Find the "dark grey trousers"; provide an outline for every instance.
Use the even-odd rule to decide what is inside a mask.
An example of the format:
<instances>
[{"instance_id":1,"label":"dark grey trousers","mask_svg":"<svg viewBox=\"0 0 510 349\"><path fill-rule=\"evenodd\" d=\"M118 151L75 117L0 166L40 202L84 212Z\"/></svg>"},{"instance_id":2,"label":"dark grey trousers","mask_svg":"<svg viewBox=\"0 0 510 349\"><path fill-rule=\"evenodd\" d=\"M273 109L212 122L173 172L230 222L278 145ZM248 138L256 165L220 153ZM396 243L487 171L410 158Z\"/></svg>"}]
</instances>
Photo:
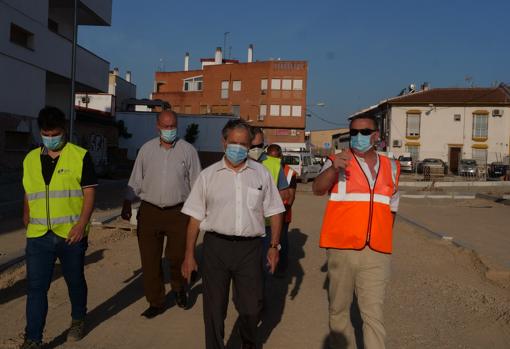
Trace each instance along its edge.
<instances>
[{"instance_id":1,"label":"dark grey trousers","mask_svg":"<svg viewBox=\"0 0 510 349\"><path fill-rule=\"evenodd\" d=\"M229 241L208 233L204 235L203 250L203 261L201 270L203 279L203 297L206 349L224 349L224 321L226 317L229 299L230 282L233 281L233 300L239 315L239 325L240 335L244 343L256 344L257 327L263 303L263 274L261 261L263 248L262 239L258 239L243 241Z\"/></svg>"}]
</instances>

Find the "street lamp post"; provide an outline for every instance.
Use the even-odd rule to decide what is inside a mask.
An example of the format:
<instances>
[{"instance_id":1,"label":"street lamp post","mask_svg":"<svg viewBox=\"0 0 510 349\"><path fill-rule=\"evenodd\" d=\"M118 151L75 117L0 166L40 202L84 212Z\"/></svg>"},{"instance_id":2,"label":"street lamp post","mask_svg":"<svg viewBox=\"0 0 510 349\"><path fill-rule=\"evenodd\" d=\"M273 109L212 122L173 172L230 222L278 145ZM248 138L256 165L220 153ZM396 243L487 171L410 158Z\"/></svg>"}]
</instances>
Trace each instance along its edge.
<instances>
[{"instance_id":1,"label":"street lamp post","mask_svg":"<svg viewBox=\"0 0 510 349\"><path fill-rule=\"evenodd\" d=\"M69 115L70 120L69 127L69 139L72 143L73 139L74 130L75 108L75 86L76 64L76 57L77 35L78 28L77 25L77 12L78 0L74 0L73 13L73 37L72 48L71 71L71 97Z\"/></svg>"}]
</instances>

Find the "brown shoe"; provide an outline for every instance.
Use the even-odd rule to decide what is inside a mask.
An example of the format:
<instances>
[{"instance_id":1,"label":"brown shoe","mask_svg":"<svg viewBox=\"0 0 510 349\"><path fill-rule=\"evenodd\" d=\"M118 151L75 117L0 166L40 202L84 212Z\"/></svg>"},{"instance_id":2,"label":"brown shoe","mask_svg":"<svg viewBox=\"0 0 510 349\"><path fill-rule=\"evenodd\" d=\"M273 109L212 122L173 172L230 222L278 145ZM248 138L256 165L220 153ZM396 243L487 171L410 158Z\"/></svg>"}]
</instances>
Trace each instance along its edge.
<instances>
[{"instance_id":1,"label":"brown shoe","mask_svg":"<svg viewBox=\"0 0 510 349\"><path fill-rule=\"evenodd\" d=\"M67 334L67 341L73 342L78 341L80 341L85 335L85 320L74 320L73 318L71 325Z\"/></svg>"}]
</instances>

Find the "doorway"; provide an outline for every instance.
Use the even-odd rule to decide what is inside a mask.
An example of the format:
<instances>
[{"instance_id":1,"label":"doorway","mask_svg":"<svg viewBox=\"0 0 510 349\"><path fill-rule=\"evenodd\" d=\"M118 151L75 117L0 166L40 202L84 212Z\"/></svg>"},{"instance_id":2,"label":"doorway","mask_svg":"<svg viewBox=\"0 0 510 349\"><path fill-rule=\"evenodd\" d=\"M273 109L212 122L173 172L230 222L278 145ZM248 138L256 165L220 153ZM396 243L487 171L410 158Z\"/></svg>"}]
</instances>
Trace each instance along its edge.
<instances>
[{"instance_id":1,"label":"doorway","mask_svg":"<svg viewBox=\"0 0 510 349\"><path fill-rule=\"evenodd\" d=\"M451 172L457 174L458 172L459 160L460 162L462 148L460 147L450 147L449 150L449 167Z\"/></svg>"}]
</instances>

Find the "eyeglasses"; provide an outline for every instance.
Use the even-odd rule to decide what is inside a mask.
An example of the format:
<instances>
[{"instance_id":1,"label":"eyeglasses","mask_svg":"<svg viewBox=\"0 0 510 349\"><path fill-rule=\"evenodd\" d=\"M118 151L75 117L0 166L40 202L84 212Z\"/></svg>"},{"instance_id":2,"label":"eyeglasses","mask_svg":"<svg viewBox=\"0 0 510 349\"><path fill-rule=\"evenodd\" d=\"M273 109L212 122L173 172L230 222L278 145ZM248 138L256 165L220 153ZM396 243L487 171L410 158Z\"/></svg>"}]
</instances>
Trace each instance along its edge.
<instances>
[{"instance_id":1,"label":"eyeglasses","mask_svg":"<svg viewBox=\"0 0 510 349\"><path fill-rule=\"evenodd\" d=\"M366 136L370 135L376 131L376 130L371 129L367 128L363 129L350 129L349 132L351 136L355 136L359 133L360 133L365 136Z\"/></svg>"}]
</instances>

